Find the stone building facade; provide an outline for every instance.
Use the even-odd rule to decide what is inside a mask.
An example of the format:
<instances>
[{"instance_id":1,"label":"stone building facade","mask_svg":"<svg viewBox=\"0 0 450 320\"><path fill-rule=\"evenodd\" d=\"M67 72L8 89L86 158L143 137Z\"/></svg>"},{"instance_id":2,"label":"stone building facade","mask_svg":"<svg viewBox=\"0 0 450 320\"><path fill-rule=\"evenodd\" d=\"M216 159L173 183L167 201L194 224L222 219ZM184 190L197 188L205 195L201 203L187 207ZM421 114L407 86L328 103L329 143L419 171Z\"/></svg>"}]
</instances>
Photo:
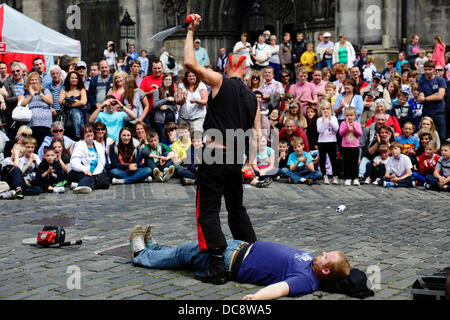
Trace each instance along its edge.
<instances>
[{"instance_id":1,"label":"stone building facade","mask_svg":"<svg viewBox=\"0 0 450 320\"><path fill-rule=\"evenodd\" d=\"M383 66L386 58L392 57L408 42L411 35L415 32L421 36L420 45L430 50L434 45L434 35L440 34L446 43L450 43L450 2L446 0L421 0L415 1L393 0L195 0L20 0L2 0L32 18L58 31L82 42L83 59L89 62L100 60L106 43L111 40L120 44L121 53L125 53L126 41L120 39L120 30L119 23L127 10L136 24L137 39L130 40L138 49L145 49L155 56L159 56L161 47L165 46L181 61L185 34L181 33L171 36L162 43L153 42L149 39L156 33L169 27L184 23L188 13L199 13L204 19L196 35L202 42L202 46L208 49L212 64L216 61L219 48L225 47L229 53L238 40L241 32L249 32L253 42L257 34L267 28L281 40L283 32L291 32L294 38L297 30L305 32L307 40L317 43L318 33L328 31L332 33L334 42L339 34L346 34L357 50L364 45L377 57L377 65ZM69 28L67 22L74 14L67 9L74 4L78 6L81 23L80 29ZM259 31L255 26L255 2L259 5Z\"/></svg>"}]
</instances>

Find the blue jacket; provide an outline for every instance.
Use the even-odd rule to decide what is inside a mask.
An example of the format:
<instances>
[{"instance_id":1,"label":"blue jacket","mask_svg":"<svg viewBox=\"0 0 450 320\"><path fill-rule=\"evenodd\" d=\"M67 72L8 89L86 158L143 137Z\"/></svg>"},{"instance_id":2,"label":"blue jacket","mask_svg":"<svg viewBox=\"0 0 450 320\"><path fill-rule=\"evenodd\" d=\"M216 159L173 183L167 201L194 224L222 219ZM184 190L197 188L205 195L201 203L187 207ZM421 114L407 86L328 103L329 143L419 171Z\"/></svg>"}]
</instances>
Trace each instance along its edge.
<instances>
[{"instance_id":1,"label":"blue jacket","mask_svg":"<svg viewBox=\"0 0 450 320\"><path fill-rule=\"evenodd\" d=\"M128 170L129 166L121 164L118 159L118 143L117 145L115 141L110 147L110 169L112 169L116 168L122 170ZM139 169L146 165L146 162L142 163L144 158L142 153L139 148L135 146L133 153L132 160L131 162L137 164Z\"/></svg>"}]
</instances>

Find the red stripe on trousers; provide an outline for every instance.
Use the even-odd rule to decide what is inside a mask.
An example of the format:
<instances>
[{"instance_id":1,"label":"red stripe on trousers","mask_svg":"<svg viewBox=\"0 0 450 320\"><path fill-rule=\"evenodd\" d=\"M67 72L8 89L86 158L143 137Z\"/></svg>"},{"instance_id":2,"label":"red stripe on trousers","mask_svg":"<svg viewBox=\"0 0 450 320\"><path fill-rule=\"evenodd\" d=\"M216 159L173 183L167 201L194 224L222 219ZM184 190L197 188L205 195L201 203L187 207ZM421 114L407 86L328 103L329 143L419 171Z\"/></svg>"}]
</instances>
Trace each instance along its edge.
<instances>
[{"instance_id":1,"label":"red stripe on trousers","mask_svg":"<svg viewBox=\"0 0 450 320\"><path fill-rule=\"evenodd\" d=\"M196 215L197 224L198 236L198 240L199 248L200 252L207 250L209 250L208 249L205 238L204 239L203 231L199 223L198 219L199 215L200 195L200 186L198 186L197 193Z\"/></svg>"}]
</instances>

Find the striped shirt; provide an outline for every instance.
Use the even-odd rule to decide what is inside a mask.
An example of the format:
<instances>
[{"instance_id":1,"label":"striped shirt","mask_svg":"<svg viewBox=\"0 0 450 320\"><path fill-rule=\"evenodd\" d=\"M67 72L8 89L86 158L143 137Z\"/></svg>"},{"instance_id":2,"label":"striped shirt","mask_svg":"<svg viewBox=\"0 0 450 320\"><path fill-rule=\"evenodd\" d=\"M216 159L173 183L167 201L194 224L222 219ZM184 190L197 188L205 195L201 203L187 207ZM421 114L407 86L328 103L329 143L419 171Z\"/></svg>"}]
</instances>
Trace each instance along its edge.
<instances>
[{"instance_id":1,"label":"striped shirt","mask_svg":"<svg viewBox=\"0 0 450 320\"><path fill-rule=\"evenodd\" d=\"M59 103L60 94L63 89L64 89L64 85L62 81L60 85L56 85L53 80L52 82L48 88L53 97L53 101L52 108L57 111L58 111L61 109L61 105Z\"/></svg>"},{"instance_id":2,"label":"striped shirt","mask_svg":"<svg viewBox=\"0 0 450 320\"><path fill-rule=\"evenodd\" d=\"M20 83L15 83L14 81L14 88L15 96L17 97L26 95L25 94L24 82Z\"/></svg>"}]
</instances>

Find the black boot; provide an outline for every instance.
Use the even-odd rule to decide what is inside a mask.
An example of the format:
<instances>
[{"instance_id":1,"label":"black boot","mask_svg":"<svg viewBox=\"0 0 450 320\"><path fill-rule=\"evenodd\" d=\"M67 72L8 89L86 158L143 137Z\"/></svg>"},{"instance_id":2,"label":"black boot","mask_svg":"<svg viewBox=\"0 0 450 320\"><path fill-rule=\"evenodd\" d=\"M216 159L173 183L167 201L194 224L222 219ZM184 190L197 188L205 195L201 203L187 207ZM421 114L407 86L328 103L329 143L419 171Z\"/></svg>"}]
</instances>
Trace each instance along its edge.
<instances>
[{"instance_id":1,"label":"black boot","mask_svg":"<svg viewBox=\"0 0 450 320\"><path fill-rule=\"evenodd\" d=\"M217 285L221 285L227 283L227 274L225 269L225 265L224 256L221 254L211 254L210 264L205 271L199 271L194 274L194 279L207 283L211 283Z\"/></svg>"}]
</instances>

